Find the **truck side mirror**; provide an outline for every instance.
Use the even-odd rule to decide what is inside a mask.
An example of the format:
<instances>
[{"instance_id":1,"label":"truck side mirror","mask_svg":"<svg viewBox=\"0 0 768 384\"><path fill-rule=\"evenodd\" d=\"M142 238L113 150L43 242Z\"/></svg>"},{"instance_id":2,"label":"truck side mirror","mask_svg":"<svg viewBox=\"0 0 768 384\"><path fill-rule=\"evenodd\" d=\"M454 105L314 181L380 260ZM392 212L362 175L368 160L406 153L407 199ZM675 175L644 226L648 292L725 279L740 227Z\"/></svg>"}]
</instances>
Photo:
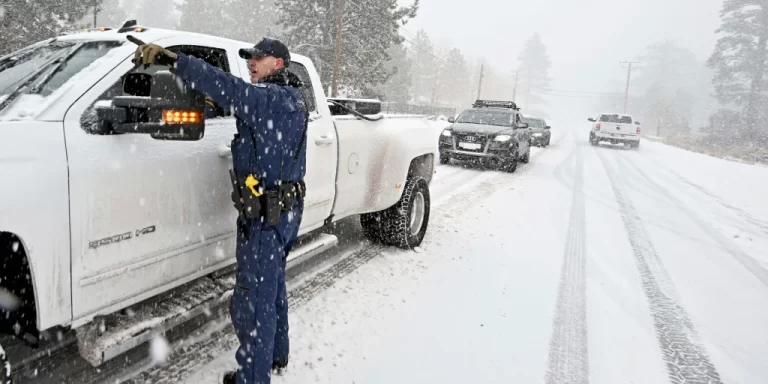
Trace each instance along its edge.
<instances>
[{"instance_id":1,"label":"truck side mirror","mask_svg":"<svg viewBox=\"0 0 768 384\"><path fill-rule=\"evenodd\" d=\"M455 122L455 118L453 117L449 117L448 120L449 123L453 123Z\"/></svg>"},{"instance_id":2,"label":"truck side mirror","mask_svg":"<svg viewBox=\"0 0 768 384\"><path fill-rule=\"evenodd\" d=\"M545 126L545 129L551 129L551 127L549 126Z\"/></svg>"},{"instance_id":3,"label":"truck side mirror","mask_svg":"<svg viewBox=\"0 0 768 384\"><path fill-rule=\"evenodd\" d=\"M521 129L529 128L529 124L525 122L519 122L521 123L517 123L516 128Z\"/></svg>"},{"instance_id":4,"label":"truck side mirror","mask_svg":"<svg viewBox=\"0 0 768 384\"><path fill-rule=\"evenodd\" d=\"M596 122L597 121L593 118L588 118L588 121L592 122Z\"/></svg>"},{"instance_id":5,"label":"truck side mirror","mask_svg":"<svg viewBox=\"0 0 768 384\"><path fill-rule=\"evenodd\" d=\"M636 125L640 125L641 123L638 121L635 122Z\"/></svg>"},{"instance_id":6,"label":"truck side mirror","mask_svg":"<svg viewBox=\"0 0 768 384\"><path fill-rule=\"evenodd\" d=\"M149 134L152 138L163 140L194 141L203 139L205 126L205 95L192 89L168 71L160 71L151 75L138 72L127 75L123 84L123 96L115 97L110 105L97 106L97 114L101 125L108 125L115 133Z\"/></svg>"}]
</instances>

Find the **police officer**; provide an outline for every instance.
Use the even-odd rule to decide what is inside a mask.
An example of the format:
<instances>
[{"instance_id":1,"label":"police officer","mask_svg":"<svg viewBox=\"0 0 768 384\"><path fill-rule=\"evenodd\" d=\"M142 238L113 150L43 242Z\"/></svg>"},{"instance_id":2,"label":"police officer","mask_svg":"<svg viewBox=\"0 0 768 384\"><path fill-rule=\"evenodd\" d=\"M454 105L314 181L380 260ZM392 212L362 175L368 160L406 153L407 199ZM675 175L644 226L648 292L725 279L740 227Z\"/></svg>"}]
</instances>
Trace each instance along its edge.
<instances>
[{"instance_id":1,"label":"police officer","mask_svg":"<svg viewBox=\"0 0 768 384\"><path fill-rule=\"evenodd\" d=\"M289 352L288 329L288 307L285 282L285 266L288 252L295 244L302 216L306 157L306 131L308 120L306 104L299 89L302 84L298 77L287 70L290 60L289 49L278 40L265 38L252 48L239 50L240 57L248 61L251 83L225 73L195 57L174 53L154 44L145 44L129 36L130 41L137 43L136 64L155 64L166 65L193 88L206 94L221 108L232 110L237 120L237 133L232 141L234 202L239 211L236 255L237 261L236 284L230 306L230 315L241 345L235 355L239 365L238 371L226 373L224 383L253 384L270 383L272 370L281 370L287 366Z\"/></svg>"}]
</instances>

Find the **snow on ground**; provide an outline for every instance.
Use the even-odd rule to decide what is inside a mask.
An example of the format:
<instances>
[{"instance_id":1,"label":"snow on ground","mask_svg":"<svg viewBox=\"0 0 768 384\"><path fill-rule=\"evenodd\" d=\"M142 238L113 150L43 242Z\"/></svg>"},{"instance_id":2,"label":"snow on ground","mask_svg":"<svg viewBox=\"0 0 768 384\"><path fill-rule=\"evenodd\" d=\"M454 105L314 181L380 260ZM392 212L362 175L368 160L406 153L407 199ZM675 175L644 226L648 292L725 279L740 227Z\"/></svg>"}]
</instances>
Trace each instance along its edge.
<instances>
[{"instance_id":1,"label":"snow on ground","mask_svg":"<svg viewBox=\"0 0 768 384\"><path fill-rule=\"evenodd\" d=\"M768 367L763 360L768 352L768 271L768 205L764 197L768 187L768 168L728 162L645 141L638 151L608 146L590 147L586 132L574 131L544 150L536 149L530 165L521 166L515 174L470 171L456 166L441 166L433 190L434 204L428 236L419 253L388 249L305 304L290 310L291 364L288 372L273 383L464 383L537 383L542 382L663 383L678 374L684 383L768 383ZM229 350L185 378L187 383L218 383L226 370L235 368L234 350Z\"/></svg>"}]
</instances>

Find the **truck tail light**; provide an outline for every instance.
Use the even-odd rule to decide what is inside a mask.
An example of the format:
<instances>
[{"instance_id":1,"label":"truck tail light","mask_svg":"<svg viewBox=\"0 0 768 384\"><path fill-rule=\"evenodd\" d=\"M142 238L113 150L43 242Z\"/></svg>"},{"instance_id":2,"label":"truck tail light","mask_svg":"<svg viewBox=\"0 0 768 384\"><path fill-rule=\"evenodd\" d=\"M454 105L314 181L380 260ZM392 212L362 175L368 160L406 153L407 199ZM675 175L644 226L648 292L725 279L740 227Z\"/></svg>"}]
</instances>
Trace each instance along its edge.
<instances>
[{"instance_id":1,"label":"truck tail light","mask_svg":"<svg viewBox=\"0 0 768 384\"><path fill-rule=\"evenodd\" d=\"M601 127L600 123L597 123L595 127L595 129L599 131Z\"/></svg>"},{"instance_id":2,"label":"truck tail light","mask_svg":"<svg viewBox=\"0 0 768 384\"><path fill-rule=\"evenodd\" d=\"M196 124L201 122L201 112L192 111L167 110L163 112L163 119L165 123L170 124Z\"/></svg>"},{"instance_id":3,"label":"truck tail light","mask_svg":"<svg viewBox=\"0 0 768 384\"><path fill-rule=\"evenodd\" d=\"M641 128L639 125L636 130L636 133L639 134L641 133Z\"/></svg>"}]
</instances>

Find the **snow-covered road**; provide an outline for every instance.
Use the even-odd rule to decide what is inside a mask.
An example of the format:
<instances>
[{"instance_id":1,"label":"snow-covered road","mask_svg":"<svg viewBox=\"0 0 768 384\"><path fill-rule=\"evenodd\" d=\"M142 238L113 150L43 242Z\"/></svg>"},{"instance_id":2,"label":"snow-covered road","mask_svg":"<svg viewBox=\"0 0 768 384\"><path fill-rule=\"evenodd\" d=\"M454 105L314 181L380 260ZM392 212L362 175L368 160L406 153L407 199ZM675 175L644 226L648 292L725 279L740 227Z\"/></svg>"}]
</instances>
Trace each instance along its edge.
<instances>
[{"instance_id":1,"label":"snow-covered road","mask_svg":"<svg viewBox=\"0 0 768 384\"><path fill-rule=\"evenodd\" d=\"M729 162L645 141L638 151L608 146L590 147L585 131L576 130L556 135L550 148L534 150L532 161L511 174L441 165L432 187L433 206L429 233L419 253L363 244L347 251L348 266L324 269L333 278L321 292L313 295L294 294L290 315L291 363L288 373L274 379L274 383L760 383L768 382L768 240L768 168ZM180 368L174 363L145 375L137 382L219 383L224 372L236 366L231 334L205 341L207 353Z\"/></svg>"}]
</instances>

